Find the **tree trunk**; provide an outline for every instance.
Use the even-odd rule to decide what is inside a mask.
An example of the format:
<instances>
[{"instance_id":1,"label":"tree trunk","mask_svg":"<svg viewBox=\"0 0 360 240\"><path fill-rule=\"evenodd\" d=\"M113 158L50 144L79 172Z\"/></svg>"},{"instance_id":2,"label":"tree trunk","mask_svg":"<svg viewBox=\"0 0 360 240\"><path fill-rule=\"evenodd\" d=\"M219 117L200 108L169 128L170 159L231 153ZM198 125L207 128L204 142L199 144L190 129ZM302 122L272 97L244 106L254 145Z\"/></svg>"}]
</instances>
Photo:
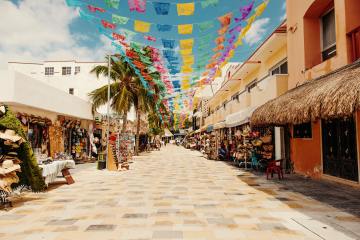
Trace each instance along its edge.
<instances>
[{"instance_id":1,"label":"tree trunk","mask_svg":"<svg viewBox=\"0 0 360 240\"><path fill-rule=\"evenodd\" d=\"M127 124L127 111L125 111L123 117L123 122L122 131L120 132L125 133L126 132Z\"/></svg>"},{"instance_id":2,"label":"tree trunk","mask_svg":"<svg viewBox=\"0 0 360 240\"><path fill-rule=\"evenodd\" d=\"M140 124L141 120L140 117L141 115L139 107L136 111L137 120L136 135L135 151L135 155L138 156L139 154L139 148L140 138L139 140L140 136Z\"/></svg>"}]
</instances>

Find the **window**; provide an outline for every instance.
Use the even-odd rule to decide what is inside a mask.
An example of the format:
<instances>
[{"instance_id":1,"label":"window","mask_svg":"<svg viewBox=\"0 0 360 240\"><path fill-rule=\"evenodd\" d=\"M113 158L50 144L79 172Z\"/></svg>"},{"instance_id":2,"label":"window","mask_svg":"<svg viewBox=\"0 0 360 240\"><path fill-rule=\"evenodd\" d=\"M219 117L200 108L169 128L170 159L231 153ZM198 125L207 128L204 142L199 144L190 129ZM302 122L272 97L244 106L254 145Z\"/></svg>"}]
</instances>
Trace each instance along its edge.
<instances>
[{"instance_id":1,"label":"window","mask_svg":"<svg viewBox=\"0 0 360 240\"><path fill-rule=\"evenodd\" d=\"M75 69L75 75L79 73L80 73L80 66L76 66Z\"/></svg>"},{"instance_id":2,"label":"window","mask_svg":"<svg viewBox=\"0 0 360 240\"><path fill-rule=\"evenodd\" d=\"M222 105L225 111L226 108L227 102L228 101L226 101L225 102L224 101Z\"/></svg>"},{"instance_id":3,"label":"window","mask_svg":"<svg viewBox=\"0 0 360 240\"><path fill-rule=\"evenodd\" d=\"M270 70L270 74L272 75L281 74L288 74L288 68L287 61L283 61L285 62L282 62L276 65Z\"/></svg>"},{"instance_id":4,"label":"window","mask_svg":"<svg viewBox=\"0 0 360 240\"><path fill-rule=\"evenodd\" d=\"M46 76L53 75L54 75L54 67L45 67L45 74Z\"/></svg>"},{"instance_id":5,"label":"window","mask_svg":"<svg viewBox=\"0 0 360 240\"><path fill-rule=\"evenodd\" d=\"M74 95L74 88L69 88L69 94Z\"/></svg>"},{"instance_id":6,"label":"window","mask_svg":"<svg viewBox=\"0 0 360 240\"><path fill-rule=\"evenodd\" d=\"M322 27L321 31L322 35L322 57L323 61L324 61L336 55L336 42L335 21L335 13L334 9L332 9L321 17L321 23Z\"/></svg>"},{"instance_id":7,"label":"window","mask_svg":"<svg viewBox=\"0 0 360 240\"><path fill-rule=\"evenodd\" d=\"M257 81L255 80L251 82L247 87L247 90L250 94L251 90L251 89L255 88L257 85Z\"/></svg>"},{"instance_id":8,"label":"window","mask_svg":"<svg viewBox=\"0 0 360 240\"><path fill-rule=\"evenodd\" d=\"M71 75L71 67L62 67L62 75Z\"/></svg>"},{"instance_id":9,"label":"window","mask_svg":"<svg viewBox=\"0 0 360 240\"><path fill-rule=\"evenodd\" d=\"M312 127L311 122L307 122L309 123L306 123L294 125L293 130L293 137L296 138L312 138Z\"/></svg>"}]
</instances>

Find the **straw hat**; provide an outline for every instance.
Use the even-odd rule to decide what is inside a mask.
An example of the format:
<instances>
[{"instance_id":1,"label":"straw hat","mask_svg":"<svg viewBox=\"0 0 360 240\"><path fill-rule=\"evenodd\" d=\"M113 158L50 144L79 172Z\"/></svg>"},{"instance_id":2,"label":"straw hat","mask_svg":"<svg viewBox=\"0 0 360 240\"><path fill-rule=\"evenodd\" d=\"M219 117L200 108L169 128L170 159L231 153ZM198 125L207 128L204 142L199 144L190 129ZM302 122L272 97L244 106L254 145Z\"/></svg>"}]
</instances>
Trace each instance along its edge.
<instances>
[{"instance_id":1,"label":"straw hat","mask_svg":"<svg viewBox=\"0 0 360 240\"><path fill-rule=\"evenodd\" d=\"M4 115L5 115L6 111L6 107L3 105L1 105L0 108L0 117Z\"/></svg>"},{"instance_id":2,"label":"straw hat","mask_svg":"<svg viewBox=\"0 0 360 240\"><path fill-rule=\"evenodd\" d=\"M14 142L16 142L22 139L22 137L16 134L14 130L8 129L6 130L4 131L6 132L1 132L0 130L0 137L1 139L10 140Z\"/></svg>"},{"instance_id":3,"label":"straw hat","mask_svg":"<svg viewBox=\"0 0 360 240\"><path fill-rule=\"evenodd\" d=\"M7 174L14 171L20 170L21 168L19 164L13 164L15 163L11 160L4 160L0 168L0 174L5 175L3 174Z\"/></svg>"}]
</instances>

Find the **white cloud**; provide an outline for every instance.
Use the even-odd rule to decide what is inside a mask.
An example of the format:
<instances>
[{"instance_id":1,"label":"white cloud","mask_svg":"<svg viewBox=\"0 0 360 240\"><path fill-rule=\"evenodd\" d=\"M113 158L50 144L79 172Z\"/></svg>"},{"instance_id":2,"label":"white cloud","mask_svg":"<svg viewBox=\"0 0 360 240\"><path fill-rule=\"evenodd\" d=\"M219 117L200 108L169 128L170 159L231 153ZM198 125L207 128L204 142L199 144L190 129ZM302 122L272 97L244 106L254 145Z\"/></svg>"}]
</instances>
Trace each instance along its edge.
<instances>
[{"instance_id":1,"label":"white cloud","mask_svg":"<svg viewBox=\"0 0 360 240\"><path fill-rule=\"evenodd\" d=\"M247 43L251 46L257 43L262 40L262 39L266 33L267 29L266 28L270 21L270 18L263 18L255 21L252 25L250 29L244 38Z\"/></svg>"},{"instance_id":2,"label":"white cloud","mask_svg":"<svg viewBox=\"0 0 360 240\"><path fill-rule=\"evenodd\" d=\"M43 0L39 1L29 0L23 0L17 5L9 1L0 1L1 18L0 25L1 38L0 39L0 68L7 68L7 61L31 61L54 60L67 60L71 59L82 60L102 60L106 51L111 51L110 41L105 37L101 37L100 47L94 50L79 44L80 41L88 38L86 35L72 34L69 27L71 23L77 16L76 10L66 6L64 0Z\"/></svg>"}]
</instances>

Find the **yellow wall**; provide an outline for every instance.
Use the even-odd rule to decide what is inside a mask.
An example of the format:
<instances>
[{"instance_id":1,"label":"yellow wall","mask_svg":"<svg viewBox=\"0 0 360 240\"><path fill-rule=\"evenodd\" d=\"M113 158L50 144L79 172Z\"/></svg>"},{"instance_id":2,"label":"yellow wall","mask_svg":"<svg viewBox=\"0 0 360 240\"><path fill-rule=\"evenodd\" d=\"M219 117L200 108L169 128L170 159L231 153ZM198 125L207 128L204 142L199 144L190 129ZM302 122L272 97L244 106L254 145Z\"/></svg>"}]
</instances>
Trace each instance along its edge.
<instances>
[{"instance_id":1,"label":"yellow wall","mask_svg":"<svg viewBox=\"0 0 360 240\"><path fill-rule=\"evenodd\" d=\"M303 0L299 1L287 0L287 24L288 32L287 36L288 40L288 51L289 73L291 73L289 77L289 88L291 89L307 80L313 79L330 72L349 63L349 52L347 43L346 28L351 24L352 18L348 18L347 22L345 13L346 5L350 3L351 0L334 0L335 17L336 25L336 33L337 55L309 69L306 69L305 64L305 49L310 48L315 44L313 40L311 44L305 44L304 25L304 15L313 4L316 3L316 0ZM306 35L307 39L313 37L309 34ZM311 42L312 38L307 41Z\"/></svg>"},{"instance_id":2,"label":"yellow wall","mask_svg":"<svg viewBox=\"0 0 360 240\"><path fill-rule=\"evenodd\" d=\"M251 106L259 106L267 101L280 95L287 90L287 75L283 76L275 77L274 81L270 84L259 94L254 94L257 96L250 96L254 95L253 90L251 94L247 92L244 93L239 96L239 102L235 101L230 101L233 95L244 90L249 83L256 79L261 79L268 74L270 69L287 57L287 51L286 40L284 44L276 51L270 54L265 55L266 57L262 54L262 48L258 49L259 56L255 59L251 58L252 61L261 61L261 63L248 63L245 65L252 64L256 64L252 71L241 73L241 81L234 81L232 86L227 86L222 90L227 89L230 91L223 91L217 92L213 98L209 102L208 106L213 110L219 105L223 103L226 99L228 102L225 110L221 108L213 114L205 119L205 124L213 124L225 120L226 116ZM234 76L238 79L239 74L234 74Z\"/></svg>"}]
</instances>

